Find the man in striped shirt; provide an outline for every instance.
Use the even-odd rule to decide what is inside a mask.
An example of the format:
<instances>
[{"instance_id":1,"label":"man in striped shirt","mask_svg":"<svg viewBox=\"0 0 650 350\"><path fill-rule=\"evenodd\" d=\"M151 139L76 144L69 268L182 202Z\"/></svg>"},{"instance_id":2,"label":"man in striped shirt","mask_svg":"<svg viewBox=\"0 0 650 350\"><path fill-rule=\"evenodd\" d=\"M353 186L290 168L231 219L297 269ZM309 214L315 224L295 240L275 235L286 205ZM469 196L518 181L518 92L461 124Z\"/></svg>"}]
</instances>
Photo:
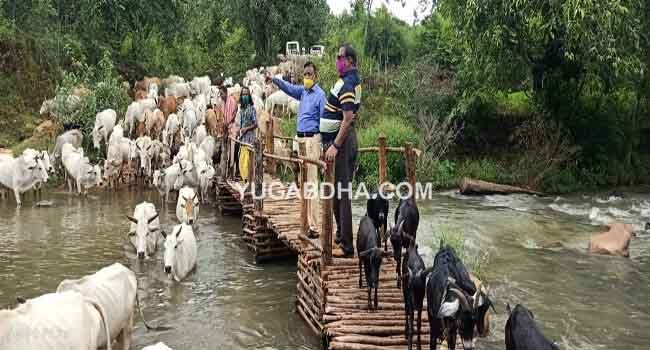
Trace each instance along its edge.
<instances>
[{"instance_id":1,"label":"man in striped shirt","mask_svg":"<svg viewBox=\"0 0 650 350\"><path fill-rule=\"evenodd\" d=\"M345 44L339 48L336 63L336 67L340 77L330 91L324 113L320 120L320 130L326 161L335 161L335 195L333 204L334 214L337 226L336 240L346 257L354 256L354 251L352 235L352 219L351 202L352 180L357 158L357 139L354 125L354 121L361 102L361 87L357 67L357 54L351 45Z\"/></svg>"}]
</instances>

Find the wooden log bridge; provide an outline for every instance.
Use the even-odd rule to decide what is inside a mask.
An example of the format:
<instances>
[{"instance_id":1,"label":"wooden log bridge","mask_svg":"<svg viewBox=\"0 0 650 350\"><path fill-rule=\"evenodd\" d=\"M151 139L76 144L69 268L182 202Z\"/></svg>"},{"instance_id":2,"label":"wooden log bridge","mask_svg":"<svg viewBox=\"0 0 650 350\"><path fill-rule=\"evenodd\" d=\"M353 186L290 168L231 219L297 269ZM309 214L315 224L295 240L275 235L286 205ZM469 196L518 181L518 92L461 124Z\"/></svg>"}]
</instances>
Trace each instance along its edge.
<instances>
[{"instance_id":1,"label":"wooden log bridge","mask_svg":"<svg viewBox=\"0 0 650 350\"><path fill-rule=\"evenodd\" d=\"M343 254L333 241L335 226L333 219L331 186L322 186L320 202L320 237L308 238L307 200L304 196L307 166L317 166L324 184L334 184L334 164L307 158L304 143L299 143L299 152L290 157L274 154L274 139L293 143L291 139L270 134L259 137L253 144L244 144L233 138L224 138L222 155L226 155L231 144L238 143L240 148L245 148L252 153L247 165L250 176L246 184L233 176L233 161L226 156L222 158L216 189L219 206L224 213L242 213L242 238L253 252L257 263L280 258L293 257L297 259L297 291L296 310L312 330L321 337L325 348L339 350L403 349L407 343L404 332L405 317L402 291L397 288L395 266L390 250L386 254L381 268L378 311L367 310L367 290L358 286L359 274L357 258L342 258ZM377 147L360 148L358 152L374 152L378 154L379 182L384 183L387 178L386 153L391 152L404 154L408 181L414 186L416 181L415 163L418 152L410 143L400 147L387 147L385 137L380 135ZM296 171L296 185L283 183L276 173L276 165L281 161ZM429 337L426 307L423 312L422 345L428 347ZM272 121L268 121L266 130L273 130Z\"/></svg>"}]
</instances>

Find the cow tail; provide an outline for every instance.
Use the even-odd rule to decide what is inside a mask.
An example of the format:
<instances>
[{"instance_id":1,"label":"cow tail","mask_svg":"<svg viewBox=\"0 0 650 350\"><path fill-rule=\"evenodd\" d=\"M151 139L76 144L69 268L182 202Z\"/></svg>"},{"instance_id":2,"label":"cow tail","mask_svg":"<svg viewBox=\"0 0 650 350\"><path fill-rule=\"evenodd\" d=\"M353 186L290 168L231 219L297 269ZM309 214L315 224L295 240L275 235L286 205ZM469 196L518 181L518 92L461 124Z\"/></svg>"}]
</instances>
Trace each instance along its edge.
<instances>
[{"instance_id":1,"label":"cow tail","mask_svg":"<svg viewBox=\"0 0 650 350\"><path fill-rule=\"evenodd\" d=\"M164 331L172 329L171 327L157 326L159 327L153 327L148 324L144 316L140 303L138 294L136 292L136 302L138 309L139 313L144 324L147 329L147 330L160 331Z\"/></svg>"},{"instance_id":2,"label":"cow tail","mask_svg":"<svg viewBox=\"0 0 650 350\"><path fill-rule=\"evenodd\" d=\"M107 350L111 350L111 337L110 333L108 316L102 306L97 302L93 300L89 299L87 299L89 303L90 303L96 308L100 315L101 320L104 324L104 330L106 334L107 341L106 348Z\"/></svg>"}]
</instances>

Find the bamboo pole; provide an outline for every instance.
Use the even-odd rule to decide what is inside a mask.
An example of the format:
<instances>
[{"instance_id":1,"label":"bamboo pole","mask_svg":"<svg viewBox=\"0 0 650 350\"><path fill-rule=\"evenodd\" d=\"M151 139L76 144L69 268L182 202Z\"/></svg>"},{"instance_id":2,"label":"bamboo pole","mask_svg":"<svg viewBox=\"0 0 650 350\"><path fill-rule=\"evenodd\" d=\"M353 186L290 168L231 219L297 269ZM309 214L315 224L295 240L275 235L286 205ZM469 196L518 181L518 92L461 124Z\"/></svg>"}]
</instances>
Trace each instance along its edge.
<instances>
[{"instance_id":1,"label":"bamboo pole","mask_svg":"<svg viewBox=\"0 0 650 350\"><path fill-rule=\"evenodd\" d=\"M325 170L324 183L332 185L330 186L324 186L321 208L322 215L321 246L323 250L321 266L325 267L332 263L332 235L333 225L332 221L333 207L333 195L332 191L334 186L335 162L329 161Z\"/></svg>"},{"instance_id":2,"label":"bamboo pole","mask_svg":"<svg viewBox=\"0 0 650 350\"><path fill-rule=\"evenodd\" d=\"M413 192L412 196L414 203L416 199L415 193L416 185L416 176L415 172L416 164L416 159L415 154L412 147L412 143L408 142L405 144L406 170L407 178Z\"/></svg>"},{"instance_id":3,"label":"bamboo pole","mask_svg":"<svg viewBox=\"0 0 650 350\"><path fill-rule=\"evenodd\" d=\"M254 208L257 226L262 226L263 224L262 220L264 215L263 210L263 200L262 196L263 188L264 171L263 158L263 151L262 153L263 146L257 138L254 142L254 146L256 150L254 157L250 157L250 159L254 159L254 186L250 186L254 188L255 193Z\"/></svg>"},{"instance_id":4,"label":"bamboo pole","mask_svg":"<svg viewBox=\"0 0 650 350\"><path fill-rule=\"evenodd\" d=\"M270 154L274 154L274 153L273 124L274 123L273 118L269 118L266 123L267 124L266 142L266 152ZM269 174L274 175L276 174L275 160L269 157L267 164Z\"/></svg>"},{"instance_id":5,"label":"bamboo pole","mask_svg":"<svg viewBox=\"0 0 650 350\"><path fill-rule=\"evenodd\" d=\"M303 235L307 235L309 229L308 216L308 210L307 194L306 190L305 185L307 181L307 166L303 163L300 167L300 174L299 183L301 195L301 204L300 208L301 222L301 232ZM299 144L299 155L306 156L306 143L302 140Z\"/></svg>"},{"instance_id":6,"label":"bamboo pole","mask_svg":"<svg viewBox=\"0 0 650 350\"><path fill-rule=\"evenodd\" d=\"M377 146L372 146L368 147L363 147L358 149L357 152L362 153L379 152L379 147ZM395 153L405 153L405 150L406 151L404 147L386 147L386 151L388 152ZM414 153L415 151L416 156L420 156L422 152L420 149L414 148L413 147Z\"/></svg>"},{"instance_id":7,"label":"bamboo pole","mask_svg":"<svg viewBox=\"0 0 650 350\"><path fill-rule=\"evenodd\" d=\"M387 175L386 152L386 137L383 133L380 134L378 139L379 147L378 151L379 171L379 185L383 184L386 180Z\"/></svg>"}]
</instances>

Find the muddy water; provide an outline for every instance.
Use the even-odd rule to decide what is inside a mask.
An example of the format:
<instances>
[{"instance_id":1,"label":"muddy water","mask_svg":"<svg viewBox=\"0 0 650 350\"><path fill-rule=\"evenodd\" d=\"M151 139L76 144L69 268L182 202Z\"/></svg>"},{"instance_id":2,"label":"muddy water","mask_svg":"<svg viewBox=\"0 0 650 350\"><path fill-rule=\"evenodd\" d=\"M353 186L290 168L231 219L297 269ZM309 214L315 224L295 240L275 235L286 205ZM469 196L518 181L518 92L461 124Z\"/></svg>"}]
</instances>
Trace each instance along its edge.
<instances>
[{"instance_id":1,"label":"muddy water","mask_svg":"<svg viewBox=\"0 0 650 350\"><path fill-rule=\"evenodd\" d=\"M141 199L154 200L155 193L97 194L87 199L50 193L57 207L32 209L27 199L23 208L16 210L11 200L0 203L0 306L13 305L16 296L32 297L54 290L63 278L77 278L117 261L133 268L138 275L139 289L146 316L153 324L172 326L172 331L147 332L138 320L134 337L135 349L161 340L176 349L320 349L320 341L307 329L294 311L295 267L293 263L257 265L239 237L241 219L216 215L213 208L202 207L198 234L198 270L182 283L171 283L162 272L160 251L154 259L139 264L126 240L125 230L128 226L124 217ZM441 231L456 231L464 233L470 253L490 255L484 272L499 313L493 319L491 336L478 342L479 349L504 349L505 304L523 303L531 309L547 335L558 342L562 349L650 349L650 235L645 232L631 243L631 259L587 255L584 250L591 233L600 230L596 225L615 219L633 223L640 229L650 218L650 195L626 193L624 199L595 194L562 198L537 198L526 196L465 198L452 192L435 195L433 200L420 202L421 221L418 239L429 265ZM174 207L170 206L161 213L163 227L175 223ZM364 210L364 203L355 203L355 223ZM551 242L555 248L542 248Z\"/></svg>"},{"instance_id":2,"label":"muddy water","mask_svg":"<svg viewBox=\"0 0 650 350\"><path fill-rule=\"evenodd\" d=\"M196 272L180 284L169 281L162 270L162 253L143 263L138 263L134 252L126 240L128 224L123 214L131 213L136 204L145 199L153 202L158 195L152 194L121 193L117 194L98 194L85 200L74 196L50 194L47 198L54 200L56 208L30 208L32 200L25 200L23 208L16 210L12 201L0 202L0 307L13 306L16 296L34 297L54 290L63 278L78 278L114 262L120 262L132 268L138 276L139 293L147 321L154 325L172 326L172 330L161 332L147 332L138 317L134 334L134 350L161 340L175 349L319 349L321 343L303 323L295 311L294 294L296 284L295 263L276 264L256 266L254 260L240 239L241 223L239 218L217 216L213 208L201 207L198 229L198 266ZM166 227L176 222L174 205L161 212L161 224Z\"/></svg>"}]
</instances>

